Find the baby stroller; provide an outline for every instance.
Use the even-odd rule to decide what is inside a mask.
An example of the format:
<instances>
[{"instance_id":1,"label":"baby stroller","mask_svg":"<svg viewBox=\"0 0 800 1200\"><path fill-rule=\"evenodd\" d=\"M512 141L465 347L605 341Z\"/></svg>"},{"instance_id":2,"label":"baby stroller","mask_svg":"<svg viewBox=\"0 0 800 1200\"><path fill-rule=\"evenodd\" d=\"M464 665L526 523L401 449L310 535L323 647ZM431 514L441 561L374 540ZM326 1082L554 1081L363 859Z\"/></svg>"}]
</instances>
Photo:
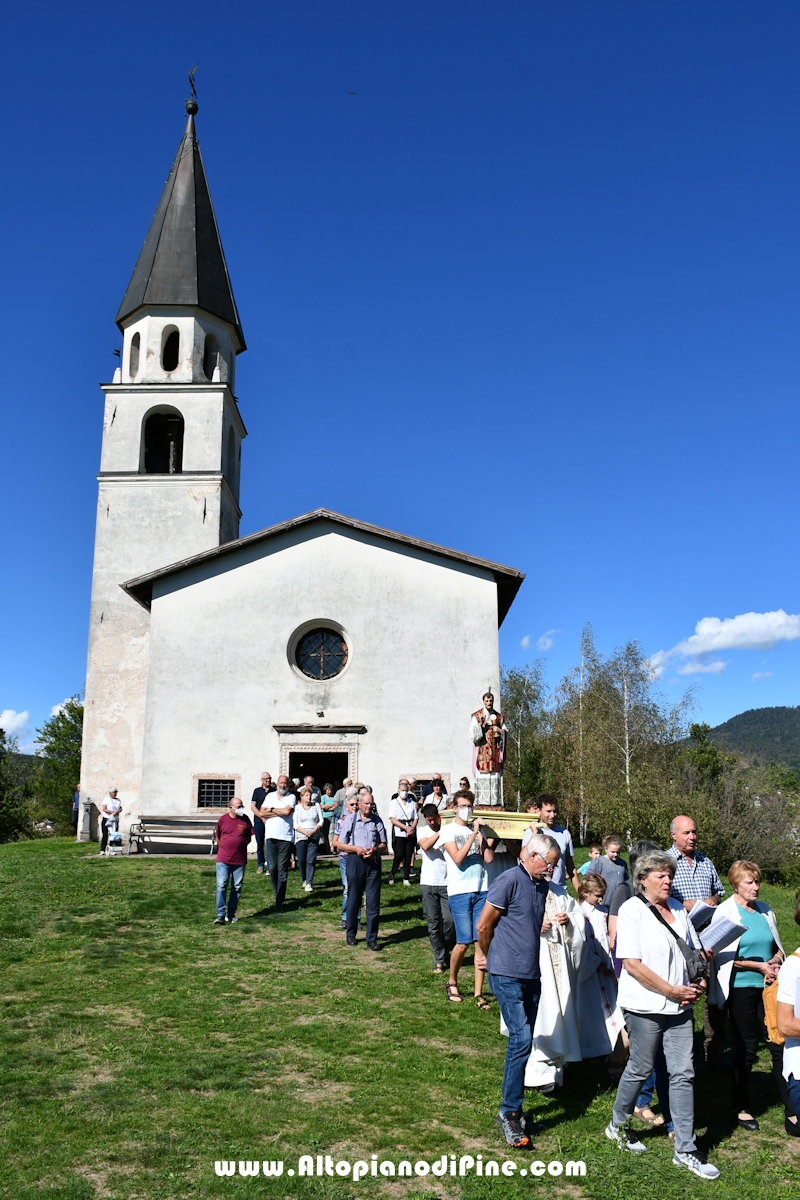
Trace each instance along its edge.
<instances>
[{"instance_id":1,"label":"baby stroller","mask_svg":"<svg viewBox=\"0 0 800 1200\"><path fill-rule=\"evenodd\" d=\"M122 853L122 837L119 828L119 820L117 816L112 818L106 818L107 840L107 844L105 852L106 856L110 856L117 852Z\"/></svg>"}]
</instances>

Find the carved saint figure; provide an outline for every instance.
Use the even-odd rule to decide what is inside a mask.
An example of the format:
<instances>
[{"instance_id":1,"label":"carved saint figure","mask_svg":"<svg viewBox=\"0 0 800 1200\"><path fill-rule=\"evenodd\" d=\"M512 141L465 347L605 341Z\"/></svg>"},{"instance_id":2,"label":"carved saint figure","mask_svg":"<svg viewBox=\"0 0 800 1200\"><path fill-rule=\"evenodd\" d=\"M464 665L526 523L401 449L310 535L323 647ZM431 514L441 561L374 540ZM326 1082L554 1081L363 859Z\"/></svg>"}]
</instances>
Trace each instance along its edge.
<instances>
[{"instance_id":1,"label":"carved saint figure","mask_svg":"<svg viewBox=\"0 0 800 1200\"><path fill-rule=\"evenodd\" d=\"M474 750L473 766L475 774L502 774L507 728L501 713L497 712L494 707L494 695L490 692L483 694L483 707L471 715L471 734Z\"/></svg>"}]
</instances>

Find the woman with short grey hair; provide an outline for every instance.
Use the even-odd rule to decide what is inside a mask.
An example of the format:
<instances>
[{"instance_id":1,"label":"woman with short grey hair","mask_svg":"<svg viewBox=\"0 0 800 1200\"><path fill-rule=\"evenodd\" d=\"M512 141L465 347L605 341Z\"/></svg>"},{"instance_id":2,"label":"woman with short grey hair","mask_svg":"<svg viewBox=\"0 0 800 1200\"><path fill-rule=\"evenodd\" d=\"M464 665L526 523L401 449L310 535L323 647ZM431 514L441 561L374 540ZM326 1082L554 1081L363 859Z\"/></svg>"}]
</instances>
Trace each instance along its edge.
<instances>
[{"instance_id":1,"label":"woman with short grey hair","mask_svg":"<svg viewBox=\"0 0 800 1200\"><path fill-rule=\"evenodd\" d=\"M619 1084L611 1121L604 1132L623 1149L639 1154L647 1150L629 1125L642 1085L650 1076L659 1046L663 1046L669 1077L669 1101L675 1132L674 1165L684 1167L702 1179L716 1179L720 1173L696 1148L694 1129L693 1055L693 1028L692 1005L707 990L707 960L682 904L669 897L676 861L661 851L648 851L636 861L634 880L636 894L623 904L618 915L616 952L622 963L618 995L630 1041L630 1056Z\"/></svg>"}]
</instances>

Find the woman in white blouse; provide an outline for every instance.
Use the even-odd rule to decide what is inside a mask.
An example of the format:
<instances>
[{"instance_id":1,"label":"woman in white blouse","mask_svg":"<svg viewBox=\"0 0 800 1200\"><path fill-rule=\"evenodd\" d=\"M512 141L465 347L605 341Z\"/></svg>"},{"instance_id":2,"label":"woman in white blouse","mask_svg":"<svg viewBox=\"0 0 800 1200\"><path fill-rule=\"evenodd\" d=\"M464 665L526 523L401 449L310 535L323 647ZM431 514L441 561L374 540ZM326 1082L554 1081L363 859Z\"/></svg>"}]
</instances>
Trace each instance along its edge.
<instances>
[{"instance_id":1,"label":"woman in white blouse","mask_svg":"<svg viewBox=\"0 0 800 1200\"><path fill-rule=\"evenodd\" d=\"M320 805L316 800L310 787L306 786L300 789L299 802L294 811L295 854L300 872L303 890L311 893L319 842L319 834L323 827L323 813Z\"/></svg>"},{"instance_id":2,"label":"woman in white blouse","mask_svg":"<svg viewBox=\"0 0 800 1200\"><path fill-rule=\"evenodd\" d=\"M618 994L630 1041L630 1056L619 1085L611 1119L605 1134L625 1150L642 1154L646 1149L629 1125L641 1087L652 1071L659 1046L663 1045L668 1068L670 1106L675 1132L674 1165L684 1167L702 1179L716 1179L720 1173L696 1148L694 1131L693 1050L692 1004L707 990L702 971L704 961L697 938L682 904L669 898L676 860L660 851L643 854L636 862L634 884L637 893L623 904L618 914L616 952L622 963Z\"/></svg>"}]
</instances>

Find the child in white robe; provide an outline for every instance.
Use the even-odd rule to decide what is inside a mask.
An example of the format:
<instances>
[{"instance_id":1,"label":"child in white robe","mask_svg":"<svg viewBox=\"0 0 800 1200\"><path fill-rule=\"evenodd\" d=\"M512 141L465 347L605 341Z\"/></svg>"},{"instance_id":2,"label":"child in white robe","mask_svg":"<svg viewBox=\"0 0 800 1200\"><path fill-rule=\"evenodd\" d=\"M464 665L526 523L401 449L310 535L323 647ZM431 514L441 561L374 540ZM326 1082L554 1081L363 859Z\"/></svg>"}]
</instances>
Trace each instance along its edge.
<instances>
[{"instance_id":1,"label":"child in white robe","mask_svg":"<svg viewBox=\"0 0 800 1200\"><path fill-rule=\"evenodd\" d=\"M580 879L578 890L579 905L586 922L586 941L580 965L577 993L577 1007L579 1019L581 1052L584 1059L606 1057L614 1048L624 1024L621 1011L617 1003L617 984L610 952L607 922L607 910L601 905L606 889L606 881L598 873L588 873Z\"/></svg>"}]
</instances>

